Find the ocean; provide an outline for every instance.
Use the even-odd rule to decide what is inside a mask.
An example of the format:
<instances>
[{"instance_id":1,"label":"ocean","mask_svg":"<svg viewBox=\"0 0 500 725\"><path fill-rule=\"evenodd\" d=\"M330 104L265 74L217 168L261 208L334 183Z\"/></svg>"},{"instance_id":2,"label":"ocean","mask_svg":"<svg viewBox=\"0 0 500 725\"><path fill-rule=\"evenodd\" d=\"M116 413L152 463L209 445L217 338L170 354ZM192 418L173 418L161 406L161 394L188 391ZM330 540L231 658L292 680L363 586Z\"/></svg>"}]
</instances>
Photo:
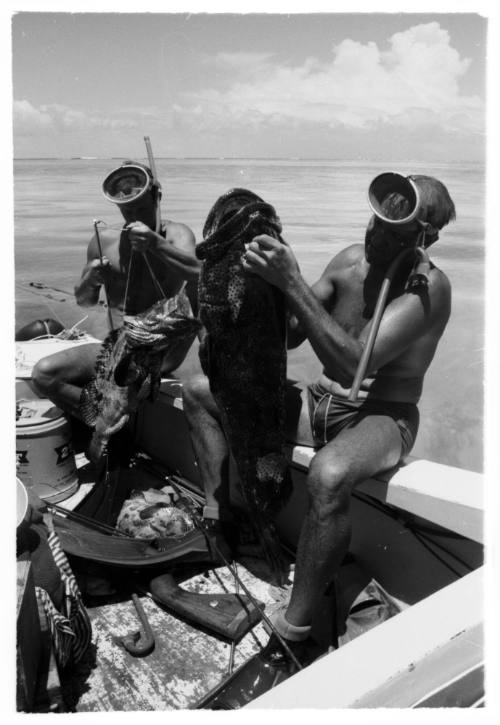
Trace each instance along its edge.
<instances>
[{"instance_id":1,"label":"ocean","mask_svg":"<svg viewBox=\"0 0 500 725\"><path fill-rule=\"evenodd\" d=\"M421 428L412 454L435 461L477 471L483 470L484 301L485 167L462 163L427 165L411 162L389 164L322 160L204 159L156 159L157 172L163 186L162 217L187 223L200 241L205 217L217 197L231 187L247 187L275 206L283 224L283 235L293 248L306 281L313 284L331 258L345 246L362 241L370 214L367 202L367 188L372 178L385 170L435 175L446 185L457 207L457 220L442 231L441 239L430 250L432 261L449 276L453 291L452 316L426 378L420 406ZM123 159L22 159L14 162L14 210L16 297L16 329L33 320L52 316L68 327L80 322L80 327L99 337L106 334L106 315L103 309L87 310L78 308L71 295L86 259L86 251L96 218L116 227L121 224L121 214L101 194L100 185L105 175ZM291 378L313 381L321 369L308 343L289 353L288 374ZM178 373L181 377L199 369L195 345Z\"/></svg>"}]
</instances>

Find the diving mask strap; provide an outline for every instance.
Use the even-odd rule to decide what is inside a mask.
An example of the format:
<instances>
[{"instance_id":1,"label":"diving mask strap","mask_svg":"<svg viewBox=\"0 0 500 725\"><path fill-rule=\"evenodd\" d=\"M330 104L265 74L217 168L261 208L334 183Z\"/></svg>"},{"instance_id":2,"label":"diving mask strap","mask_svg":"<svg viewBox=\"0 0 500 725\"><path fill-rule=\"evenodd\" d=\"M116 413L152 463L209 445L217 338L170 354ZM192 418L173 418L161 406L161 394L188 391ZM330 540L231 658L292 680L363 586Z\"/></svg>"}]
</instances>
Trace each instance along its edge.
<instances>
[{"instance_id":1,"label":"diving mask strap","mask_svg":"<svg viewBox=\"0 0 500 725\"><path fill-rule=\"evenodd\" d=\"M422 228L418 236L417 245L415 249L416 258L413 267L406 284L406 290L422 287L427 288L429 283L430 265L430 259L425 249L425 241L427 233L435 233L435 229L431 224L418 220Z\"/></svg>"}]
</instances>

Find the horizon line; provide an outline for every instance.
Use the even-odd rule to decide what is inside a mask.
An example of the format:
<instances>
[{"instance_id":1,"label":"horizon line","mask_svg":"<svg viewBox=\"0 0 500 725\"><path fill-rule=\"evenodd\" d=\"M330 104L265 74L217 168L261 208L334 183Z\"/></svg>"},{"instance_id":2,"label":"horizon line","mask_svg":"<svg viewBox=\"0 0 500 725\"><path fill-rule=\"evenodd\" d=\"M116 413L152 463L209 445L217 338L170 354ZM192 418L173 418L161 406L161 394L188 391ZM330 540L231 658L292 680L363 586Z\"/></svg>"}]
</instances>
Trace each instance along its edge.
<instances>
[{"instance_id":1,"label":"horizon line","mask_svg":"<svg viewBox=\"0 0 500 725\"><path fill-rule=\"evenodd\" d=\"M267 157L251 156L199 156L201 157L160 156L156 155L156 159L179 161L201 161L206 160L215 161L250 160L273 161L329 161L346 162L379 163L383 159L377 159L325 157L313 157L309 156L303 157L277 157L271 156ZM101 160L121 160L126 157L118 156L48 156L44 157L34 156L20 156L12 157L14 161L39 161L66 160L77 161L82 160L86 161ZM448 160L424 159L415 159L407 158L396 159L392 158L384 161L391 163L432 163L436 164L443 163L449 164L472 163L485 163L485 160L458 159Z\"/></svg>"}]
</instances>

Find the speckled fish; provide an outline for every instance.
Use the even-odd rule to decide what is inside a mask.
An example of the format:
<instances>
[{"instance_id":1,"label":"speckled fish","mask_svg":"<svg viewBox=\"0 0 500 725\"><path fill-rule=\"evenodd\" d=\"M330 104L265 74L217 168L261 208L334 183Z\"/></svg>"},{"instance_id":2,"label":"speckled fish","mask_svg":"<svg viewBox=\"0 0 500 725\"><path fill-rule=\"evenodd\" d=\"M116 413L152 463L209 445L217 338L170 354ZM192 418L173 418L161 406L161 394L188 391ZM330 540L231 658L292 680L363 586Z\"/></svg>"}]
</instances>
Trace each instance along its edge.
<instances>
[{"instance_id":1,"label":"speckled fish","mask_svg":"<svg viewBox=\"0 0 500 725\"><path fill-rule=\"evenodd\" d=\"M290 475L283 449L285 441L284 432L286 371L286 320L284 298L279 290L256 275L244 271L241 258L253 236L264 233L280 239L281 225L274 208L247 189L233 189L219 198L207 217L203 232L204 240L196 246L196 255L203 262L199 280L200 318L207 332L200 347L200 361L221 414L224 427L238 470L243 495L267 557L278 577L282 575L282 562L273 518L286 502L291 491Z\"/></svg>"},{"instance_id":2,"label":"speckled fish","mask_svg":"<svg viewBox=\"0 0 500 725\"><path fill-rule=\"evenodd\" d=\"M146 397L154 399L159 388L162 360L167 352L171 353L178 344L184 346L188 340L193 341L201 326L199 320L193 317L188 299L183 291L172 298L161 300L143 313L133 316L124 316L122 327L110 333L103 343L103 348L96 365L96 374L94 379L83 388L80 403L80 413L85 423L95 428L87 454L93 462L98 462L106 451L109 438L123 428L132 413Z\"/></svg>"}]
</instances>

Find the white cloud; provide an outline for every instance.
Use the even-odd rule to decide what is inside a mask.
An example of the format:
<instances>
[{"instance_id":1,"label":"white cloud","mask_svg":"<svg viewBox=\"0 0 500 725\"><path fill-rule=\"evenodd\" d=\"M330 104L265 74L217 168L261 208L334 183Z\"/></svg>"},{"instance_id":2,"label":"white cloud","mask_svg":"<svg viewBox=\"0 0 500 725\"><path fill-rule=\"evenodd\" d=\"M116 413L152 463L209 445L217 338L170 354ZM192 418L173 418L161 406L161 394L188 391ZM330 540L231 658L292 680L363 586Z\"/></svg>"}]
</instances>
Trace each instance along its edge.
<instances>
[{"instance_id":1,"label":"white cloud","mask_svg":"<svg viewBox=\"0 0 500 725\"><path fill-rule=\"evenodd\" d=\"M58 104L42 105L37 108L25 100L14 100L13 105L14 133L19 135L34 134L42 130L57 132L85 131L98 129L117 130L137 127L137 121L133 114L122 117L112 117L97 113L92 114Z\"/></svg>"},{"instance_id":2,"label":"white cloud","mask_svg":"<svg viewBox=\"0 0 500 725\"><path fill-rule=\"evenodd\" d=\"M14 126L15 132L24 133L39 129L42 127L49 127L51 124L51 116L34 107L28 100L13 101Z\"/></svg>"},{"instance_id":3,"label":"white cloud","mask_svg":"<svg viewBox=\"0 0 500 725\"><path fill-rule=\"evenodd\" d=\"M471 62L462 58L451 45L449 34L435 21L394 34L389 40L389 49L384 51L373 42L361 43L352 39L345 39L332 49L332 59L325 63L310 57L300 66L278 65L270 56L262 54L218 54L213 61L238 73L239 78L225 90L209 89L200 93L184 93L181 111L185 121L193 114L196 128L214 128L239 123L245 124L282 123L290 125L299 121L324 124L331 127L343 126L360 129L369 129L383 122L403 127L414 125L437 125L450 130L482 132L484 120L483 103L478 97L461 96L459 82Z\"/></svg>"}]
</instances>

